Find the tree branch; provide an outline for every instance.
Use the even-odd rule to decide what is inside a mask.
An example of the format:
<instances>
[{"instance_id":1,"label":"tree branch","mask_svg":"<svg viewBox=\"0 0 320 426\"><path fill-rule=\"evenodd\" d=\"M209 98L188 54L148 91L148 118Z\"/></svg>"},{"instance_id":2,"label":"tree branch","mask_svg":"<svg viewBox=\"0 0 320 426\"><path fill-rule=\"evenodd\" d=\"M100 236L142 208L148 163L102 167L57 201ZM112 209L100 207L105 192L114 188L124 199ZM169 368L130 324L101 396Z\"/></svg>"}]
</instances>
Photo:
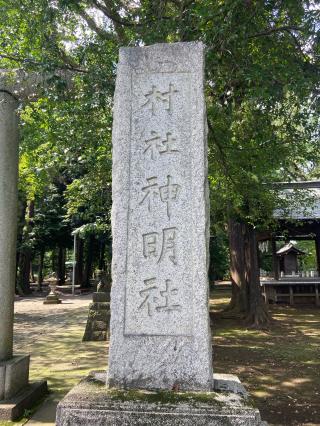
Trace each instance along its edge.
<instances>
[{"instance_id":1,"label":"tree branch","mask_svg":"<svg viewBox=\"0 0 320 426\"><path fill-rule=\"evenodd\" d=\"M285 26L280 26L282 27L273 28L251 35L248 36L248 38L252 38L264 36L267 36L277 32L288 31L302 31L303 29L299 27Z\"/></svg>"},{"instance_id":2,"label":"tree branch","mask_svg":"<svg viewBox=\"0 0 320 426\"><path fill-rule=\"evenodd\" d=\"M214 129L209 120L207 120L208 124L208 128L211 133L213 137L214 142L219 152L222 164L223 171L226 178L229 178L232 183L235 184L235 183L232 177L229 172L228 167L228 165L222 147L217 139L215 134Z\"/></svg>"},{"instance_id":3,"label":"tree branch","mask_svg":"<svg viewBox=\"0 0 320 426\"><path fill-rule=\"evenodd\" d=\"M48 65L43 62L39 62L29 58L25 58L18 56L5 54L0 52L0 59L7 59L11 61L18 62L18 63L31 64L37 66L43 66ZM62 65L64 66L58 65L57 64L55 65L57 69L66 70L82 73L88 73L88 71L87 70L75 67L68 64Z\"/></svg>"},{"instance_id":4,"label":"tree branch","mask_svg":"<svg viewBox=\"0 0 320 426\"><path fill-rule=\"evenodd\" d=\"M112 10L112 3L106 0L104 1L104 5L99 2L99 1L95 0L91 0L91 3L99 10L104 13L104 15L114 22L122 26L126 26L130 27L141 26L141 24L127 20L128 19L123 19L116 11Z\"/></svg>"},{"instance_id":5,"label":"tree branch","mask_svg":"<svg viewBox=\"0 0 320 426\"><path fill-rule=\"evenodd\" d=\"M126 43L126 37L124 31L123 26L133 27L135 24L129 21L122 19L120 15L116 12L112 10L112 4L108 4L108 2L104 1L104 5L99 2L100 1L95 0L91 0L91 4L96 8L102 12L107 18L111 20L114 26L117 35L120 42L125 43Z\"/></svg>"},{"instance_id":6,"label":"tree branch","mask_svg":"<svg viewBox=\"0 0 320 426\"><path fill-rule=\"evenodd\" d=\"M85 20L90 29L100 36L100 37L104 39L111 40L113 39L112 34L109 33L98 26L93 18L91 18L89 14L86 11L79 7L77 10L78 14Z\"/></svg>"}]
</instances>

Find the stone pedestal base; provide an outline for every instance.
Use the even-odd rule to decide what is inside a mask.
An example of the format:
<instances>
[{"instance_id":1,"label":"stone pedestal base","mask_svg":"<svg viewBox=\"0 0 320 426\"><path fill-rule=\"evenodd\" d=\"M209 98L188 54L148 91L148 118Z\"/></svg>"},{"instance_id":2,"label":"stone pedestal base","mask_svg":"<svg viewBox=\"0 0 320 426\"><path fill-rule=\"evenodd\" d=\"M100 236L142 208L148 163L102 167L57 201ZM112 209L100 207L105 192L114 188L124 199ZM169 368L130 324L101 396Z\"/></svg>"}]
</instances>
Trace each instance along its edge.
<instances>
[{"instance_id":1,"label":"stone pedestal base","mask_svg":"<svg viewBox=\"0 0 320 426\"><path fill-rule=\"evenodd\" d=\"M8 360L0 362L0 401L10 398L19 392L20 390L28 385L29 377L29 368L30 358L27 354L27 356L15 356Z\"/></svg>"},{"instance_id":2,"label":"stone pedestal base","mask_svg":"<svg viewBox=\"0 0 320 426\"><path fill-rule=\"evenodd\" d=\"M47 381L38 381L40 382L35 382L28 385L17 394L13 397L9 399L0 401L0 420L13 421L18 419L23 416L25 410L32 408L43 399L48 392L47 385Z\"/></svg>"},{"instance_id":3,"label":"stone pedestal base","mask_svg":"<svg viewBox=\"0 0 320 426\"><path fill-rule=\"evenodd\" d=\"M29 384L29 367L30 357L28 356L15 356L6 361L0 362L0 420L14 420L23 415L25 409L29 409L42 397L47 393L47 384L45 381L32 384Z\"/></svg>"},{"instance_id":4,"label":"stone pedestal base","mask_svg":"<svg viewBox=\"0 0 320 426\"><path fill-rule=\"evenodd\" d=\"M87 322L85 332L83 337L83 341L103 341L107 340L109 331L110 317L110 303L102 301L106 297L106 293L94 293L93 303L89 304L89 310Z\"/></svg>"},{"instance_id":5,"label":"stone pedestal base","mask_svg":"<svg viewBox=\"0 0 320 426\"><path fill-rule=\"evenodd\" d=\"M56 294L49 294L44 301L43 304L61 304L62 302Z\"/></svg>"},{"instance_id":6,"label":"stone pedestal base","mask_svg":"<svg viewBox=\"0 0 320 426\"><path fill-rule=\"evenodd\" d=\"M117 426L127 426L144 425L161 426L165 425L176 426L214 426L218 425L241 426L261 426L266 424L261 421L259 411L248 404L244 398L237 394L223 392L193 393L166 391L156 392L132 390L128 391L109 389L105 386L105 374L100 372L94 372L73 389L57 406L56 426L104 426L108 425Z\"/></svg>"}]
</instances>

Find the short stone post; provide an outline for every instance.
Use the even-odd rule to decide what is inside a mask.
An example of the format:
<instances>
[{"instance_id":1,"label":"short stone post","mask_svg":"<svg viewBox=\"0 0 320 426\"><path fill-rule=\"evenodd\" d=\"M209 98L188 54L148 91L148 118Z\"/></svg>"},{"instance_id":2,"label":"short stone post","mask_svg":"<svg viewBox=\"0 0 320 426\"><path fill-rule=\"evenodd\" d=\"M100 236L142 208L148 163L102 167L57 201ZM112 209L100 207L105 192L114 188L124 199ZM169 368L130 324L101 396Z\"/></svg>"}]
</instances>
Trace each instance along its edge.
<instances>
[{"instance_id":1,"label":"short stone post","mask_svg":"<svg viewBox=\"0 0 320 426\"><path fill-rule=\"evenodd\" d=\"M30 359L29 355L13 356L13 333L16 249L17 205L18 151L18 122L16 111L19 102L0 77L0 420L13 420L21 416L26 408L30 408L47 390L47 385L45 381L29 384L29 365Z\"/></svg>"}]
</instances>

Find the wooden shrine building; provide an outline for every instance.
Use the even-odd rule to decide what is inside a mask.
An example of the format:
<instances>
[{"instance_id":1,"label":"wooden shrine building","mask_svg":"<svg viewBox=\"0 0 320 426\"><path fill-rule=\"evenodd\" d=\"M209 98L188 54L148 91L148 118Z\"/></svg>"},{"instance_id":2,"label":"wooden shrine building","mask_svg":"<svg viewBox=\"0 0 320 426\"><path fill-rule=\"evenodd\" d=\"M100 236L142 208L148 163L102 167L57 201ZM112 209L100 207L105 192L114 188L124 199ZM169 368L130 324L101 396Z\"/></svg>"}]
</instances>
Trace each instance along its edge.
<instances>
[{"instance_id":1,"label":"wooden shrine building","mask_svg":"<svg viewBox=\"0 0 320 426\"><path fill-rule=\"evenodd\" d=\"M298 256L302 256L306 253L299 249L291 242L290 242L279 249L276 253L278 261L276 267L282 276L289 275L298 274L299 270L298 263Z\"/></svg>"},{"instance_id":2,"label":"wooden shrine building","mask_svg":"<svg viewBox=\"0 0 320 426\"><path fill-rule=\"evenodd\" d=\"M261 284L266 301L270 303L290 303L288 304L311 303L320 306L319 292L320 286L320 181L307 181L301 182L283 183L279 184L279 189L289 196L294 196L294 190L300 190L311 196L312 200L307 206L295 207L285 213L279 209L274 213L277 223L275 230L258 233L257 238L258 242L266 241L270 241L272 250L273 279L265 280L261 280ZM317 270L312 276L305 277L302 273L298 271L298 263L297 258L304 253L295 247L290 242L290 240L311 240L315 242ZM287 241L286 245L277 251L276 245L276 241Z\"/></svg>"}]
</instances>

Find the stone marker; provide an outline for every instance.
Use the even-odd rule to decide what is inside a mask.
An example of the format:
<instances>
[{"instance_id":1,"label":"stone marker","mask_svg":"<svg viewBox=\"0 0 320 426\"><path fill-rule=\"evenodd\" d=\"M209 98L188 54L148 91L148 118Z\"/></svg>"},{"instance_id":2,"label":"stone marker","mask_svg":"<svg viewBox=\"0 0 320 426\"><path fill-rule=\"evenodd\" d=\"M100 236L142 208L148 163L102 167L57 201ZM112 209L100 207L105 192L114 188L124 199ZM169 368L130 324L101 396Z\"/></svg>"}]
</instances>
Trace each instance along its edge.
<instances>
[{"instance_id":1,"label":"stone marker","mask_svg":"<svg viewBox=\"0 0 320 426\"><path fill-rule=\"evenodd\" d=\"M207 279L208 255L207 239L209 230L207 174L206 117L203 82L204 70L203 44L197 43L153 45L146 48L123 48L120 52L114 110L113 145L113 203L112 218L113 240L113 282L111 304L111 337L109 361L109 386L171 389L177 386L181 389L208 390L212 388L212 368L211 337L208 313L208 283Z\"/></svg>"},{"instance_id":2,"label":"stone marker","mask_svg":"<svg viewBox=\"0 0 320 426\"><path fill-rule=\"evenodd\" d=\"M16 247L17 209L17 196L18 190L17 186L18 168L18 122L16 111L18 104L19 86L23 93L29 92L26 88L12 82L13 74L7 82L7 73L0 72L0 419L13 420L22 415L25 408L29 408L47 392L47 385L45 381L29 384L29 356L13 356L13 324L15 281ZM29 88L33 86L29 82Z\"/></svg>"},{"instance_id":3,"label":"stone marker","mask_svg":"<svg viewBox=\"0 0 320 426\"><path fill-rule=\"evenodd\" d=\"M110 298L111 284L107 277L107 272L98 269L96 276L98 280L97 291L92 294L92 303L90 303L88 317L85 332L83 337L83 341L103 341L108 340L109 336L110 316Z\"/></svg>"},{"instance_id":4,"label":"stone marker","mask_svg":"<svg viewBox=\"0 0 320 426\"><path fill-rule=\"evenodd\" d=\"M212 370L211 337L208 304L208 239L209 227L207 169L206 118L204 95L204 46L200 43L177 43L121 49L115 96L113 135L113 207L112 212L113 250L109 368L107 380L102 373L93 373L70 392L58 406L56 425L61 426L74 425L237 425L261 425L259 411L247 405L242 395L246 393L238 380L230 375L214 377ZM214 392L214 385L228 394ZM102 386L106 380L108 386Z\"/></svg>"}]
</instances>

